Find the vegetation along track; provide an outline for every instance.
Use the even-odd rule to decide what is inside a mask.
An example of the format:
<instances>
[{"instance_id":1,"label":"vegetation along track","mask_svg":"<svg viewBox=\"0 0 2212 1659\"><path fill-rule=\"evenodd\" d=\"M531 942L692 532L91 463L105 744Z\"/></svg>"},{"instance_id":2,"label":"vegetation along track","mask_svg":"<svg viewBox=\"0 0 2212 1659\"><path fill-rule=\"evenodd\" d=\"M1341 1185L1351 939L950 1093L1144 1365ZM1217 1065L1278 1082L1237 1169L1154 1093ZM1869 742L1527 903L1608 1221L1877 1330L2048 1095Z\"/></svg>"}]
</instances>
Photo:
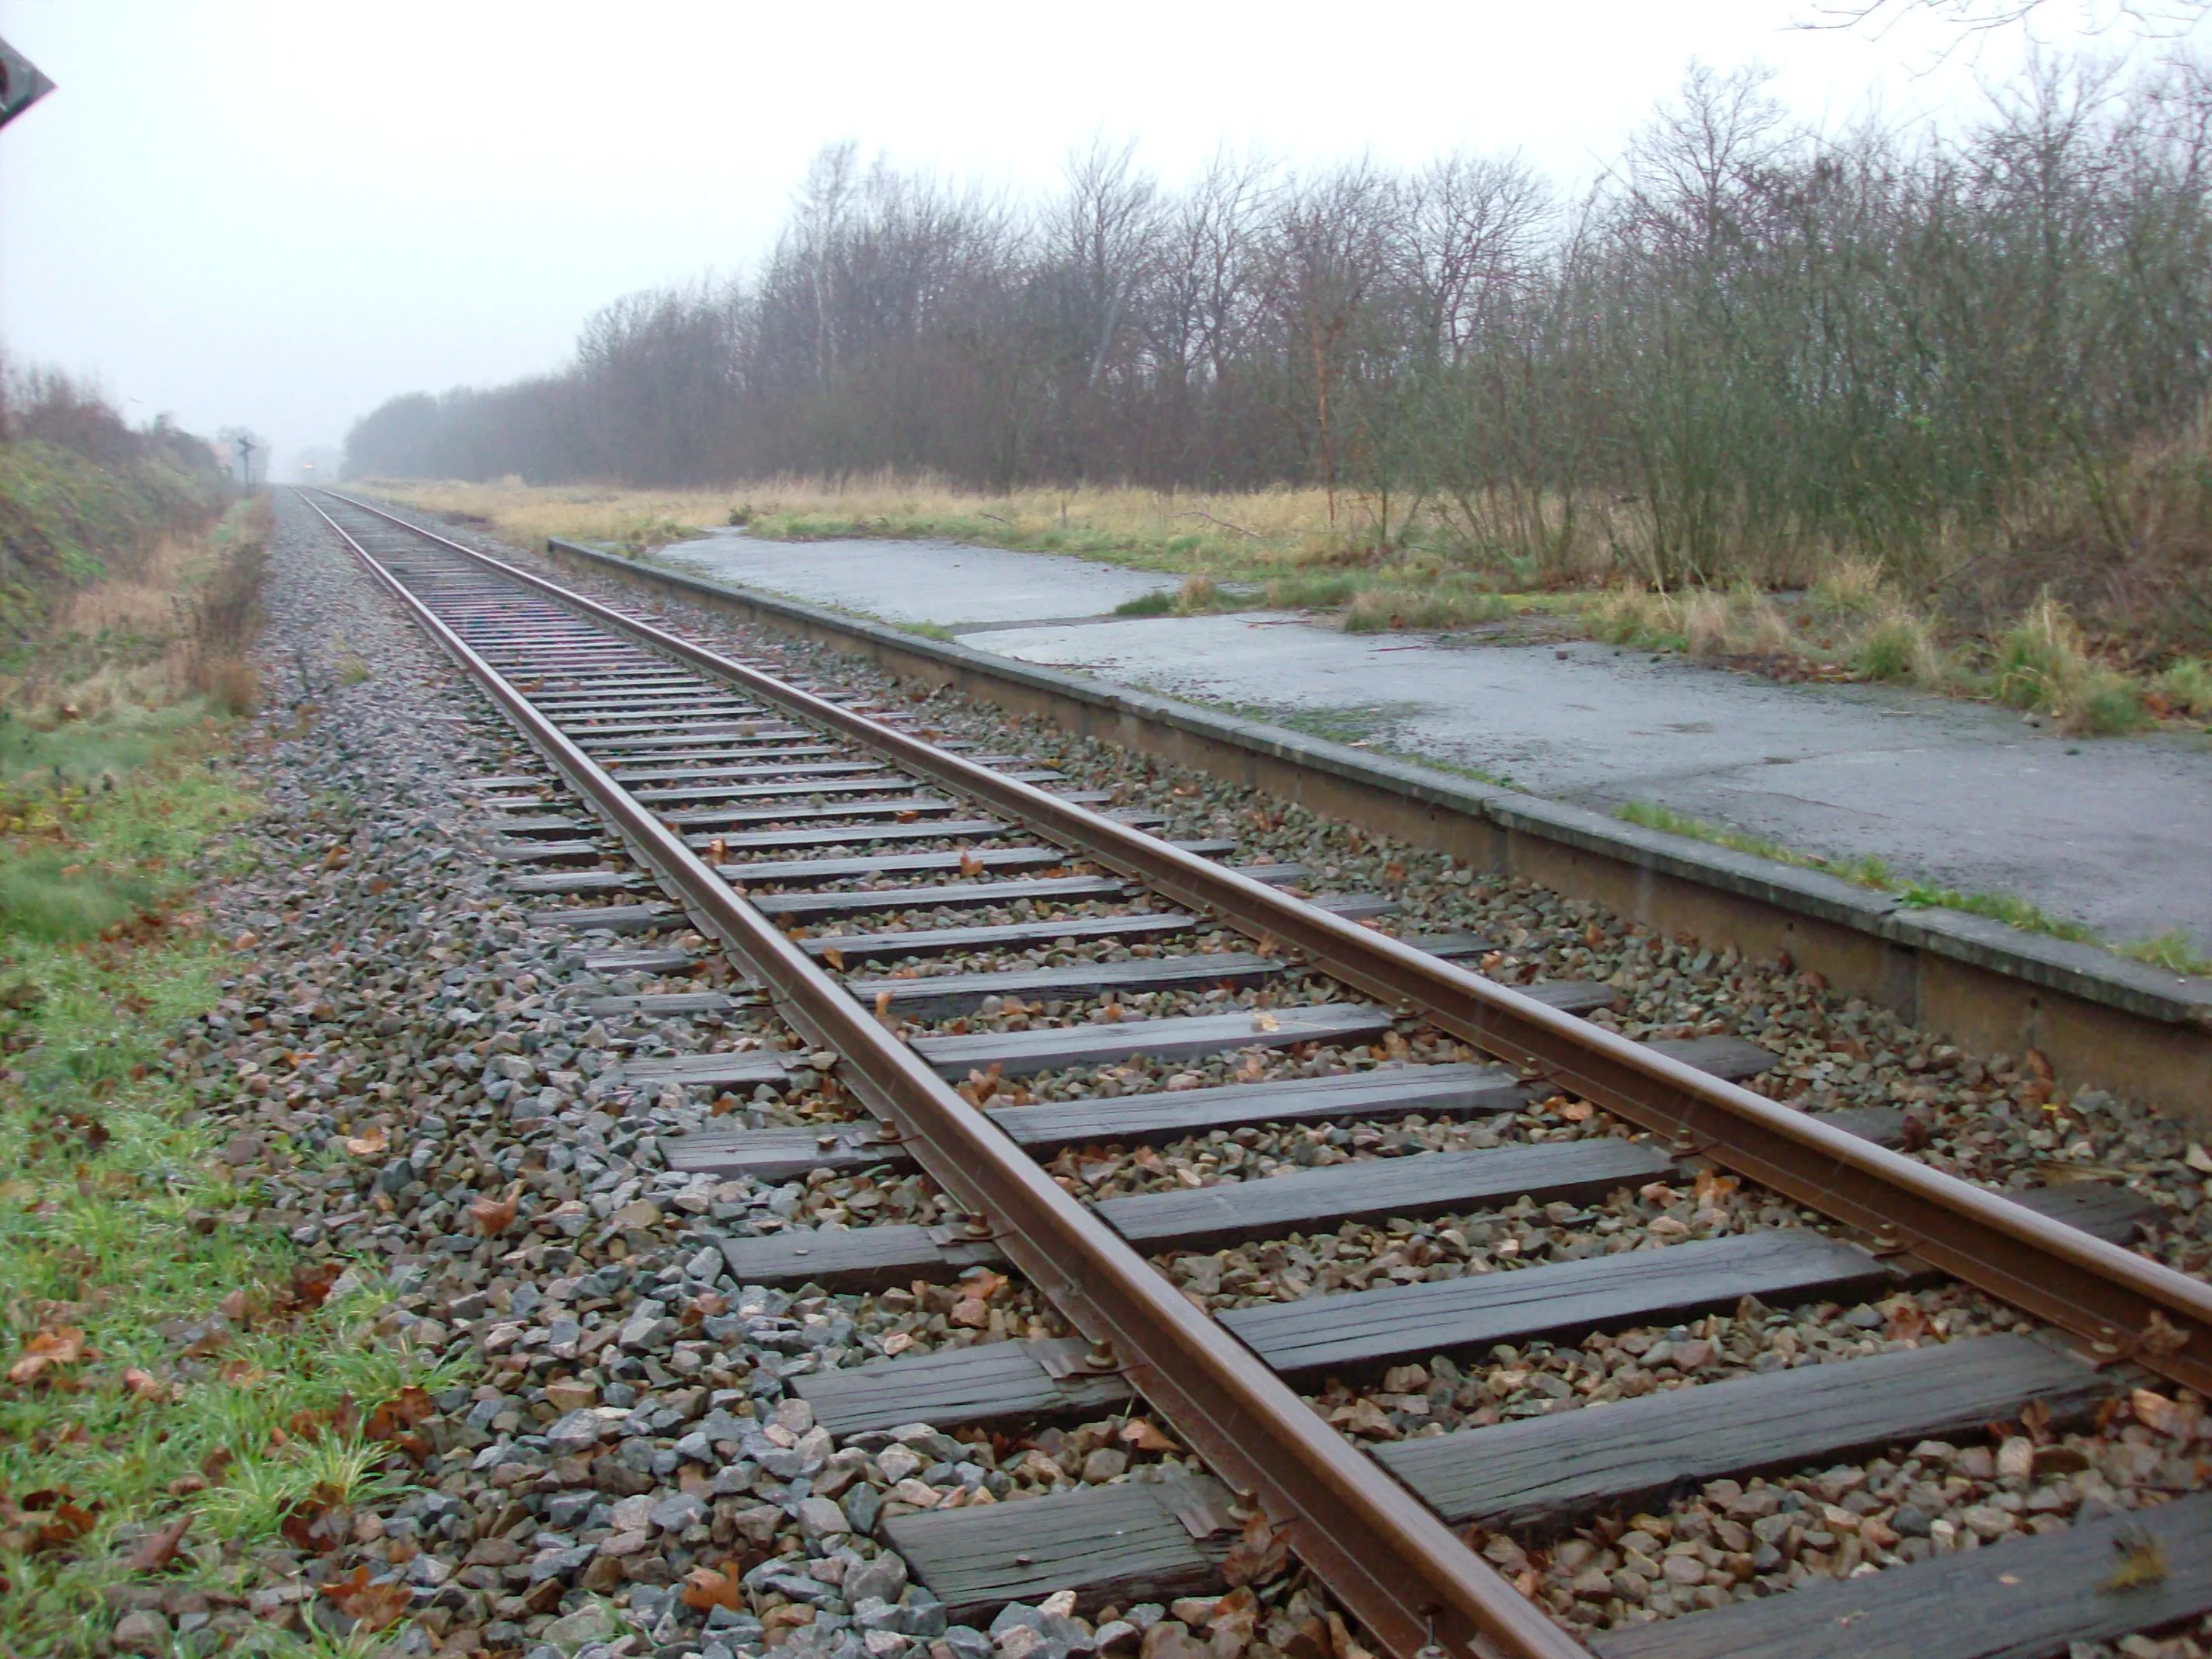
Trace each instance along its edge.
<instances>
[{"instance_id":1,"label":"vegetation along track","mask_svg":"<svg viewBox=\"0 0 2212 1659\"><path fill-rule=\"evenodd\" d=\"M506 711L556 775L490 779L531 889L585 902L659 889L678 903L583 903L574 923L633 934L690 925L714 939L800 1042L632 1063L637 1083L770 1091L802 1077L858 1103L848 1121L704 1130L671 1146L673 1168L760 1176L918 1166L960 1212L952 1224L793 1231L725 1244L743 1285L899 1285L1013 1266L1077 1334L949 1347L792 1379L821 1428L887 1456L902 1425L964 1427L1079 1414L1140 1395L1218 1477L1091 1486L1036 1503L884 1510L884 1535L957 1614L1073 1589L1080 1607L1254 1577L1287 1544L1388 1649L1571 1655L1577 1643L1504 1575L1565 1523L1713 1482L1808 1466L2021 1419L2006 1455L2033 1460L2053 1425L2097 1415L2150 1373L2187 1389L2174 1409L2190 1416L2212 1376L2212 1291L2110 1241L2096 1206L2001 1198L1893 1152L1897 1113L1802 1113L1736 1086L1769 1058L1735 1039L1637 1044L1578 1017L1611 993L1569 982L1510 989L1459 963L1489 947L1468 937L1391 938L1379 896L1297 896L1301 867L1232 865L1230 842L1167 842L1057 776L932 740L898 713L793 684L345 497L322 493L319 509L375 574ZM2045 1652L2196 1616L2212 1607L2212 1498L2194 1496L1982 1553L1962 1550L1784 1597L1683 1599L1714 1610L1611 1631L1597 1640L1607 1655L1789 1651ZM1823 1298L1885 1305L1908 1334L1941 1285L1963 1285L2039 1322L1837 1364L1747 1371L1617 1402L1358 1449L1301 1397L1300 1385L1381 1376L1388 1397L1450 1382L1449 1357ZM1758 1215L1763 1224L1685 1242L1657 1224L1546 1265L1209 1311L1147 1259L1386 1217L1458 1215L1694 1183L1701 1199ZM1174 1136L1384 1120L1494 1118L1546 1098L1563 1101L1559 1135L1473 1151L1421 1151L1083 1202L1104 1169ZM1668 1539L1666 1520L1639 1515L1623 1547L1686 1590L1711 1567L1743 1583L1788 1528ZM1060 1098L1048 1079L1125 1060L1239 1058L1238 1081ZM684 965L682 948L623 952L596 954L607 968ZM718 993L641 999L669 1015L735 1006ZM1851 1510L1832 1503L1818 1532L1839 1551ZM1060 1174L1076 1147L1098 1147L1101 1167ZM2117 1578L2099 1527L2139 1566Z\"/></svg>"}]
</instances>

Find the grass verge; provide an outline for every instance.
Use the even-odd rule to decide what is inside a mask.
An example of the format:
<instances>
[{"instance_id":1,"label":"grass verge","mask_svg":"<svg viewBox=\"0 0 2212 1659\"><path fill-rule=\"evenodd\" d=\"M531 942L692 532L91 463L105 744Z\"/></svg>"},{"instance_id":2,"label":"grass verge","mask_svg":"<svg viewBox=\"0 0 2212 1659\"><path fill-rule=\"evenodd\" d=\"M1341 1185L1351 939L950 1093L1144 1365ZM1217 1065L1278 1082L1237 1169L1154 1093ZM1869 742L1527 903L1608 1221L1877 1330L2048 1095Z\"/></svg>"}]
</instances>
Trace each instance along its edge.
<instances>
[{"instance_id":1,"label":"grass verge","mask_svg":"<svg viewBox=\"0 0 2212 1659\"><path fill-rule=\"evenodd\" d=\"M226 1133L168 1068L174 1030L215 1002L223 963L189 909L190 878L211 840L252 809L252 798L222 759L222 732L196 720L136 734L151 752L101 787L50 788L43 773L0 790L0 1652L62 1655L101 1651L119 1617L171 1608L187 1649L204 1652L257 1640L269 1652L306 1648L237 1613L242 1559L331 1511L375 1495L389 1450L367 1437L375 1407L439 1379L422 1359L364 1339L381 1304L339 1261L308 1258L257 1213L258 1191L222 1155Z\"/></svg>"},{"instance_id":2,"label":"grass verge","mask_svg":"<svg viewBox=\"0 0 2212 1659\"><path fill-rule=\"evenodd\" d=\"M2058 917L2015 896L1969 891L1897 878L1880 859L1869 856L1838 860L1798 852L1780 843L1683 814L1656 803L1629 802L1616 809L1614 816L1639 826L1691 838L1797 867L1820 871L1895 896L1907 908L1940 908L1988 918L2023 931L2097 946L2180 975L2212 975L2212 960L2199 954L2187 936L2175 930L2147 940L2112 941L2084 924Z\"/></svg>"}]
</instances>

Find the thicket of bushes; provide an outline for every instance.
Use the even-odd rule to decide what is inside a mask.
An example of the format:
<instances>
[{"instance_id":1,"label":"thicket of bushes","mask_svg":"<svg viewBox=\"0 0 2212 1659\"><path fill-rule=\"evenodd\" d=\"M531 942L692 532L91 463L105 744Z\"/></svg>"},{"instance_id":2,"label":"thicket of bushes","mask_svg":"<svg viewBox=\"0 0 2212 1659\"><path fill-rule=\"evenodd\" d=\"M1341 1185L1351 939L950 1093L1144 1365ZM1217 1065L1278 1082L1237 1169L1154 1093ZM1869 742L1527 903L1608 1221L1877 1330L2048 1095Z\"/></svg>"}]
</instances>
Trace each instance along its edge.
<instances>
[{"instance_id":1,"label":"thicket of bushes","mask_svg":"<svg viewBox=\"0 0 2212 1659\"><path fill-rule=\"evenodd\" d=\"M2212 76L2180 59L2125 78L2087 67L2044 71L1945 129L1808 131L1788 121L1753 76L1696 72L1591 191L1568 200L1516 161L1453 156L1404 173L1364 161L1310 173L1224 159L1182 190L1164 190L1108 148L1076 159L1055 198L1018 204L825 151L809 173L775 252L747 282L633 295L591 319L568 368L513 386L396 398L356 424L348 463L355 474L672 483L900 468L987 489L1086 479L1222 490L1310 482L1329 489L1355 548L1386 556L1411 541L1520 580L1568 585L1611 573L1657 589L1808 583L1842 556L1878 562L1886 580L1978 629L2019 614L2046 588L2083 617L2172 645L2212 637Z\"/></svg>"}]
</instances>

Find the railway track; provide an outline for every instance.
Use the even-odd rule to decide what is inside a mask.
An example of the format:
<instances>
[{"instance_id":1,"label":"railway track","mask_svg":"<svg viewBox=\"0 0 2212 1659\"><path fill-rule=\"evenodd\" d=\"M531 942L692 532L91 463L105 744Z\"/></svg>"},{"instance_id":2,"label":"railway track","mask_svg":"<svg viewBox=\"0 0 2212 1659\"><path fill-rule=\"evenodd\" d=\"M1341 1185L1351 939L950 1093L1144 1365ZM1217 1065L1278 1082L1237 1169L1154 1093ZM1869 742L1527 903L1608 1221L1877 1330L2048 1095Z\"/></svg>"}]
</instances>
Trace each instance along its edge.
<instances>
[{"instance_id":1,"label":"railway track","mask_svg":"<svg viewBox=\"0 0 2212 1659\"><path fill-rule=\"evenodd\" d=\"M2138 1383L2212 1393L2212 1291L2112 1243L2112 1219L2052 1188L2031 1207L1933 1171L1893 1150L1896 1114L1797 1112L1738 1086L1765 1058L1734 1039L1640 1045L1579 1018L1612 994L1575 982L1506 988L1471 968L1491 947L1468 936L1392 938L1388 896L1304 891L1317 878L1297 866L1239 865L1232 842L1169 842L1078 782L934 740L901 714L780 678L345 497L318 491L314 504L368 567L508 715L550 770L478 781L499 804L523 889L565 901L580 929L714 940L748 988L629 993L609 1015L701 1016L764 1000L799 1042L636 1063L640 1087L813 1095L812 1115L754 1111L671 1144L672 1167L763 1179L919 1169L949 1203L937 1223L787 1231L724 1246L742 1285L923 1290L1011 1268L1073 1332L950 1346L790 1379L817 1424L846 1443L882 1449L917 1421L943 1431L1093 1415L1141 1400L1212 1472L1084 1486L1062 1497L886 1514L883 1534L956 1613L981 1614L1070 1589L1082 1607L1218 1588L1286 1545L1389 1650L1569 1656L1586 1650L1504 1575L1576 1522L1613 1516L1626 1564L1580 1590L1683 1589L1679 1614L1597 1636L1601 1653L2037 1653L2170 1625L2212 1607L2212 1498L2195 1495L1983 1551L1966 1547L1760 1600L1732 1600L1790 1528L1669 1537L1668 1500L1701 1484L1834 1464L2017 1421L2007 1449L2111 1412ZM1370 1455L1308 1403L1332 1384L1403 1401L1498 1352L1655 1330L1691 1345L1690 1322L1808 1303L1904 1309L1918 1289L1957 1283L2024 1316L2018 1327L1916 1346L1912 1328L1869 1357L1761 1371L1389 1443ZM1177 1287L1162 1261L1398 1218L1452 1224L1514 1204L1609 1210L1610 1243L1536 1265L1224 1307ZM1149 1146L1205 1138L1230 1173L1284 1141L1384 1152L1210 1183L1111 1177ZM1607 1195L1683 1190L1754 1223L1668 1242ZM1559 1106L1525 1137L1454 1151L1352 1140L1346 1126L1527 1121ZM664 942L586 950L600 972L688 973L697 951ZM1828 1560L1871 1559L1834 1503L1814 1528ZM2117 1589L2106 1535L2163 1565Z\"/></svg>"}]
</instances>

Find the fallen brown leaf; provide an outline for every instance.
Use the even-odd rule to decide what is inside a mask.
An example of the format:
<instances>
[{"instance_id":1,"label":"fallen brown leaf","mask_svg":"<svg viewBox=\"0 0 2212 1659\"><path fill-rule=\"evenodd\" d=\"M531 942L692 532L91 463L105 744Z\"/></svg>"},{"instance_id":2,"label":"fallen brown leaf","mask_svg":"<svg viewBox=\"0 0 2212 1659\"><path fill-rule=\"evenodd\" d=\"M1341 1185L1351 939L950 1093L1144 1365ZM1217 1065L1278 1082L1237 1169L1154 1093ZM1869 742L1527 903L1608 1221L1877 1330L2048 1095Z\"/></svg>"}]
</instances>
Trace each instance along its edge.
<instances>
[{"instance_id":1,"label":"fallen brown leaf","mask_svg":"<svg viewBox=\"0 0 2212 1659\"><path fill-rule=\"evenodd\" d=\"M2130 1394L2130 1403L2136 1420L2158 1433L2172 1437L2188 1437L2196 1425L2197 1413L2190 1412L2175 1401L2148 1389L2137 1389Z\"/></svg>"},{"instance_id":2,"label":"fallen brown leaf","mask_svg":"<svg viewBox=\"0 0 2212 1659\"><path fill-rule=\"evenodd\" d=\"M133 1396L149 1402L167 1402L171 1396L167 1387L150 1373L142 1369L134 1367L126 1369L122 1376L126 1391Z\"/></svg>"},{"instance_id":3,"label":"fallen brown leaf","mask_svg":"<svg viewBox=\"0 0 2212 1659\"><path fill-rule=\"evenodd\" d=\"M2146 1331L2137 1339L2136 1346L2141 1352L2154 1358L2170 1358L2185 1346L2189 1340L2189 1333L2172 1324L2160 1310L2153 1309L2148 1316Z\"/></svg>"},{"instance_id":4,"label":"fallen brown leaf","mask_svg":"<svg viewBox=\"0 0 2212 1659\"><path fill-rule=\"evenodd\" d=\"M368 1583L368 1568L364 1563L345 1577L324 1584L320 1593L331 1600L339 1611L356 1620L357 1630L374 1633L394 1623L411 1605L412 1595L405 1583L398 1581L378 1584Z\"/></svg>"},{"instance_id":5,"label":"fallen brown leaf","mask_svg":"<svg viewBox=\"0 0 2212 1659\"><path fill-rule=\"evenodd\" d=\"M488 1237L498 1237L514 1224L518 1212L520 1185L519 1182L513 1184L502 1197L494 1198L488 1195L471 1201L468 1212L480 1235Z\"/></svg>"},{"instance_id":6,"label":"fallen brown leaf","mask_svg":"<svg viewBox=\"0 0 2212 1659\"><path fill-rule=\"evenodd\" d=\"M388 1148L389 1141L387 1132L380 1126L373 1126L361 1136L349 1138L344 1143L347 1152L356 1157L372 1157L380 1155Z\"/></svg>"},{"instance_id":7,"label":"fallen brown leaf","mask_svg":"<svg viewBox=\"0 0 2212 1659\"><path fill-rule=\"evenodd\" d=\"M1929 1327L1927 1316L1918 1303L1907 1297L1899 1297L1887 1305L1885 1339L1888 1340L1905 1340L1916 1339L1924 1334Z\"/></svg>"},{"instance_id":8,"label":"fallen brown leaf","mask_svg":"<svg viewBox=\"0 0 2212 1659\"><path fill-rule=\"evenodd\" d=\"M1225 1581L1233 1587L1267 1583L1284 1572L1288 1562L1288 1542L1262 1515L1255 1515L1245 1522L1242 1536L1225 1558L1223 1571Z\"/></svg>"},{"instance_id":9,"label":"fallen brown leaf","mask_svg":"<svg viewBox=\"0 0 2212 1659\"><path fill-rule=\"evenodd\" d=\"M1118 1432L1117 1437L1136 1450L1158 1453L1176 1450L1176 1443L1144 1417L1132 1418Z\"/></svg>"},{"instance_id":10,"label":"fallen brown leaf","mask_svg":"<svg viewBox=\"0 0 2212 1659\"><path fill-rule=\"evenodd\" d=\"M308 1496L293 1505L280 1519L279 1531L295 1548L313 1554L326 1554L337 1549L349 1537L350 1513L340 1502L341 1492L327 1483L319 1483Z\"/></svg>"},{"instance_id":11,"label":"fallen brown leaf","mask_svg":"<svg viewBox=\"0 0 2212 1659\"><path fill-rule=\"evenodd\" d=\"M127 1562L128 1570L134 1572L156 1572L167 1568L177 1554L183 1538L191 1524L194 1516L188 1511L145 1536L133 1551Z\"/></svg>"},{"instance_id":12,"label":"fallen brown leaf","mask_svg":"<svg viewBox=\"0 0 2212 1659\"><path fill-rule=\"evenodd\" d=\"M1330 1644L1335 1659L1374 1659L1373 1654L1352 1637L1339 1613L1331 1609L1325 1614L1329 1629Z\"/></svg>"},{"instance_id":13,"label":"fallen brown leaf","mask_svg":"<svg viewBox=\"0 0 2212 1659\"><path fill-rule=\"evenodd\" d=\"M728 1574L702 1566L693 1569L687 1576L679 1598L685 1607L704 1613L718 1605L736 1612L745 1611L746 1602L739 1581Z\"/></svg>"},{"instance_id":14,"label":"fallen brown leaf","mask_svg":"<svg viewBox=\"0 0 2212 1659\"><path fill-rule=\"evenodd\" d=\"M311 1310L322 1306L342 1272L340 1264L334 1261L323 1261L295 1268L291 1286L291 1297L300 1305Z\"/></svg>"},{"instance_id":15,"label":"fallen brown leaf","mask_svg":"<svg viewBox=\"0 0 2212 1659\"><path fill-rule=\"evenodd\" d=\"M52 1519L38 1528L35 1549L52 1549L63 1547L90 1531L94 1523L96 1505L91 1510L65 1502L52 1511Z\"/></svg>"},{"instance_id":16,"label":"fallen brown leaf","mask_svg":"<svg viewBox=\"0 0 2212 1659\"><path fill-rule=\"evenodd\" d=\"M43 1328L33 1335L23 1353L10 1367L7 1374L9 1382L25 1386L40 1380L50 1369L76 1364L87 1356L83 1331L78 1328L64 1326Z\"/></svg>"}]
</instances>

